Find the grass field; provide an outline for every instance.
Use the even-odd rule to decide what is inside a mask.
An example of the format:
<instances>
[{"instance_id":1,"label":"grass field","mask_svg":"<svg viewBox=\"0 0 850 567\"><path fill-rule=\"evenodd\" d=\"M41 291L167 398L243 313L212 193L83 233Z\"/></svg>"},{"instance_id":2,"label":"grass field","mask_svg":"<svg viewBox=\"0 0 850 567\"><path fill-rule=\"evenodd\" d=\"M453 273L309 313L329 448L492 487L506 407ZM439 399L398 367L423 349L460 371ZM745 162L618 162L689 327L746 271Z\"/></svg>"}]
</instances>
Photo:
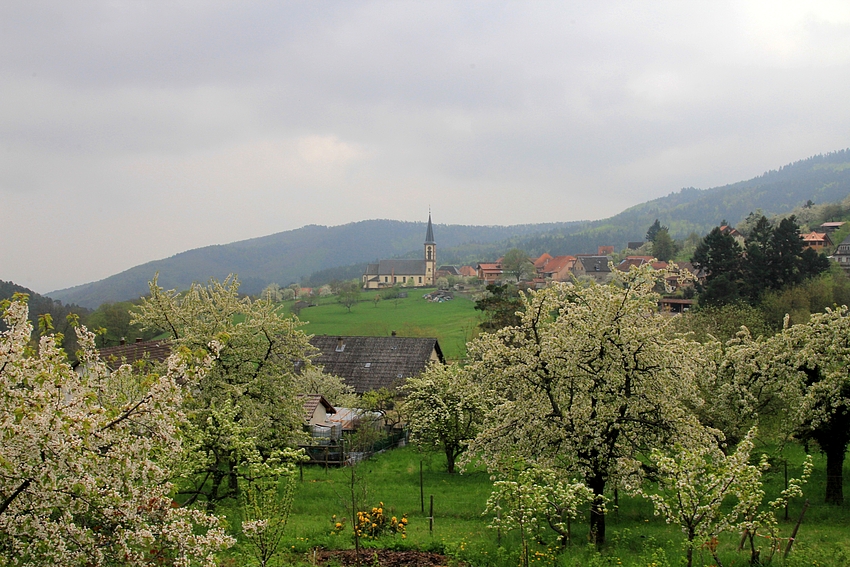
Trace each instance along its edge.
<instances>
[{"instance_id":1,"label":"grass field","mask_svg":"<svg viewBox=\"0 0 850 567\"><path fill-rule=\"evenodd\" d=\"M465 345L475 334L480 318L480 312L474 310L474 301L467 296L456 294L454 300L441 303L433 303L423 299L421 295L434 290L417 288L408 290L408 298L373 301L378 293L374 291L361 293L361 301L353 305L350 312L333 297L320 299L317 306L302 309L299 318L310 323L303 328L306 333L316 335L389 336L393 330L402 337L436 337L446 357L455 360L465 356ZM289 310L293 302L283 303L283 309Z\"/></svg>"},{"instance_id":2,"label":"grass field","mask_svg":"<svg viewBox=\"0 0 850 567\"><path fill-rule=\"evenodd\" d=\"M435 550L470 565L515 566L519 564L520 539L516 533L499 533L486 527L490 519L482 515L491 487L490 476L485 471L475 470L457 475L446 474L444 457L434 453L421 453L415 447L409 446L378 455L357 465L354 471L356 500L362 504L358 508L370 508L382 501L389 514L409 517L407 537L389 536L364 544L376 548ZM541 543L532 544L533 564L565 566L621 566L659 567L683 565L682 532L653 515L652 508L647 501L620 495L619 508L608 513L608 545L600 552L587 544L587 525L584 517L573 525L573 543L565 550L558 549L551 532L541 532ZM316 548L343 549L354 547L350 529L352 469L348 468L326 470L316 466L304 466L302 479L297 480L296 495L286 534L286 562L309 563L311 551ZM778 554L770 564L781 566L844 567L850 564L850 506L836 507L821 504L824 485L824 461L815 454L815 472L804 493L811 501L793 550L786 561ZM749 554L737 551L738 534L725 534L718 548L723 567L749 565ZM784 468L778 464L767 476L766 492L771 499L783 488ZM802 501L793 501L786 521L778 514L783 537L790 533L802 507ZM787 453L790 475L798 475L803 456L801 448L793 447ZM697 550L694 565L715 565L707 550ZM331 535L334 514L338 519L349 518L342 534ZM430 498L434 496L433 532L429 531ZM420 499L420 462L422 467L425 512ZM850 476L845 469L845 482L850 482Z\"/></svg>"}]
</instances>

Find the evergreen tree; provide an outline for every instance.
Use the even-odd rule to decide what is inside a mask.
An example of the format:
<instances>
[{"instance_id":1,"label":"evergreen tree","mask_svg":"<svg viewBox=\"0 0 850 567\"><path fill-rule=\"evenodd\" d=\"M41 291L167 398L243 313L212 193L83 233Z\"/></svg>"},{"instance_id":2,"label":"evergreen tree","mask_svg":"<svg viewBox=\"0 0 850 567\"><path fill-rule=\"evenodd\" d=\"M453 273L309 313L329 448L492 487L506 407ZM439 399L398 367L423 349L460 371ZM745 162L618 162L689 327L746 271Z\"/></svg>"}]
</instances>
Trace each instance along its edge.
<instances>
[{"instance_id":1,"label":"evergreen tree","mask_svg":"<svg viewBox=\"0 0 850 567\"><path fill-rule=\"evenodd\" d=\"M668 227L661 225L659 220L655 219L654 223L651 225L646 234L646 240L649 242L654 242L660 230L668 230Z\"/></svg>"},{"instance_id":2,"label":"evergreen tree","mask_svg":"<svg viewBox=\"0 0 850 567\"><path fill-rule=\"evenodd\" d=\"M731 303L737 300L742 279L742 248L732 236L722 232L719 227L715 227L703 240L697 247L691 260L694 266L706 272L705 284L699 286L701 305L719 305Z\"/></svg>"},{"instance_id":3,"label":"evergreen tree","mask_svg":"<svg viewBox=\"0 0 850 567\"><path fill-rule=\"evenodd\" d=\"M656 233L652 248L652 253L655 258L660 261L667 262L671 260L678 250L678 247L675 242L670 236L667 227L663 227Z\"/></svg>"}]
</instances>

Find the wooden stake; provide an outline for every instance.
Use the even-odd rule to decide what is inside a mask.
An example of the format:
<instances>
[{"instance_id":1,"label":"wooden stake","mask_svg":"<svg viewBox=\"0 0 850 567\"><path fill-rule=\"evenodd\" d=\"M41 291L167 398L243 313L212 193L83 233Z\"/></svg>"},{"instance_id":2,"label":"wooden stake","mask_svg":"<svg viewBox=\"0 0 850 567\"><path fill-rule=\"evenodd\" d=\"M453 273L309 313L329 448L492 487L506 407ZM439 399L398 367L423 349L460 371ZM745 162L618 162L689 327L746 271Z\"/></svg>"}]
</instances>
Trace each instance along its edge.
<instances>
[{"instance_id":1,"label":"wooden stake","mask_svg":"<svg viewBox=\"0 0 850 567\"><path fill-rule=\"evenodd\" d=\"M800 516L789 539L788 544L784 553L784 557L787 558L788 555L796 538L797 533L800 526L803 520L804 515L809 505L809 499L806 499L802 508Z\"/></svg>"}]
</instances>

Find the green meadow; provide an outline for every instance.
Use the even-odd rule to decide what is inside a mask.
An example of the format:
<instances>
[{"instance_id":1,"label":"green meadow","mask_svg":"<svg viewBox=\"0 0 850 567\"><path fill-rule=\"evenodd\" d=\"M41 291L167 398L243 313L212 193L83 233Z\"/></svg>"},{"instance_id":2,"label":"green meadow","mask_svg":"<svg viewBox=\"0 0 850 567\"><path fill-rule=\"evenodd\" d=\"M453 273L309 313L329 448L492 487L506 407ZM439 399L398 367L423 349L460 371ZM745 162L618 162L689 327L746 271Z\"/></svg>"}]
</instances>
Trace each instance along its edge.
<instances>
[{"instance_id":1,"label":"green meadow","mask_svg":"<svg viewBox=\"0 0 850 567\"><path fill-rule=\"evenodd\" d=\"M302 309L297 317L308 323L302 329L309 334L317 335L390 336L394 330L401 337L436 337L447 359L456 360L465 357L467 342L476 335L481 312L474 310L475 303L468 295L455 294L454 300L437 303L425 300L421 297L434 289L415 288L407 291L408 298L374 300L381 295L375 291L361 293L361 300L352 306L350 311L333 297L314 299L319 305ZM290 301L283 304L284 309L290 310L294 302Z\"/></svg>"},{"instance_id":2,"label":"green meadow","mask_svg":"<svg viewBox=\"0 0 850 567\"><path fill-rule=\"evenodd\" d=\"M409 446L384 452L352 467L326 469L320 466L304 466L300 475L296 473L295 497L286 530L284 563L308 564L315 549L351 549L354 545L351 529L352 493L359 511L382 505L388 515L408 518L406 537L387 535L375 540L361 540L366 548L411 549L434 551L448 555L452 565L486 565L512 567L520 564L521 541L517 532L501 532L487 527L493 518L483 515L493 482L486 471L474 468L461 474L447 474L444 456ZM616 504L609 502L607 543L601 551L587 543L588 529L585 514L572 524L572 543L562 550L550 529L541 529L530 545L530 564L570 567L599 566L671 567L684 564L683 536L680 529L655 516L651 503L641 498L633 498L621 493ZM782 557L788 539L781 541L781 551L769 560L768 540L760 538L762 564L789 567L845 567L850 564L850 506L822 505L825 461L815 453L815 470L803 493L811 501L788 559ZM775 498L784 487L785 458L790 476L799 476L804 455L799 445L787 447L782 458L772 460L772 469L764 476L767 499ZM723 567L750 565L749 550L738 551L739 533L722 534L717 548ZM794 499L789 508L787 521L781 508L777 514L782 538L788 538L802 511L804 499ZM694 566L717 565L706 548L696 551ZM345 524L340 533L332 533L336 521ZM244 557L244 541L232 553ZM431 519L431 496L433 500L433 523ZM845 483L850 476L845 468Z\"/></svg>"}]
</instances>

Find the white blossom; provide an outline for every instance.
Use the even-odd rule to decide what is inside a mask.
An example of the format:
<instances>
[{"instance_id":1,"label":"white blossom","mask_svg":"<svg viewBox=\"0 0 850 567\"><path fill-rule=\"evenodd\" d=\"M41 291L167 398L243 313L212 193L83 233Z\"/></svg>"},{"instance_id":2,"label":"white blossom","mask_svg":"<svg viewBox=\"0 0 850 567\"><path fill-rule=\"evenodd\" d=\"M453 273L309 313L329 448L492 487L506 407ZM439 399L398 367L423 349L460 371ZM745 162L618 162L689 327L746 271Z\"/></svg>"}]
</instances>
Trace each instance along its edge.
<instances>
[{"instance_id":1,"label":"white blossom","mask_svg":"<svg viewBox=\"0 0 850 567\"><path fill-rule=\"evenodd\" d=\"M145 565L162 558L178 566L213 565L215 552L232 544L216 517L197 510L177 506L171 498L172 458L183 454L179 429L184 420L180 407L183 396L178 382L204 372L203 362L181 353L173 354L166 373L138 375L126 364L112 373L96 355L94 335L79 327L80 365L75 372L52 335L43 336L35 352L28 345L31 332L26 305L20 300L7 305L3 316L9 330L0 334L0 565Z\"/></svg>"}]
</instances>

